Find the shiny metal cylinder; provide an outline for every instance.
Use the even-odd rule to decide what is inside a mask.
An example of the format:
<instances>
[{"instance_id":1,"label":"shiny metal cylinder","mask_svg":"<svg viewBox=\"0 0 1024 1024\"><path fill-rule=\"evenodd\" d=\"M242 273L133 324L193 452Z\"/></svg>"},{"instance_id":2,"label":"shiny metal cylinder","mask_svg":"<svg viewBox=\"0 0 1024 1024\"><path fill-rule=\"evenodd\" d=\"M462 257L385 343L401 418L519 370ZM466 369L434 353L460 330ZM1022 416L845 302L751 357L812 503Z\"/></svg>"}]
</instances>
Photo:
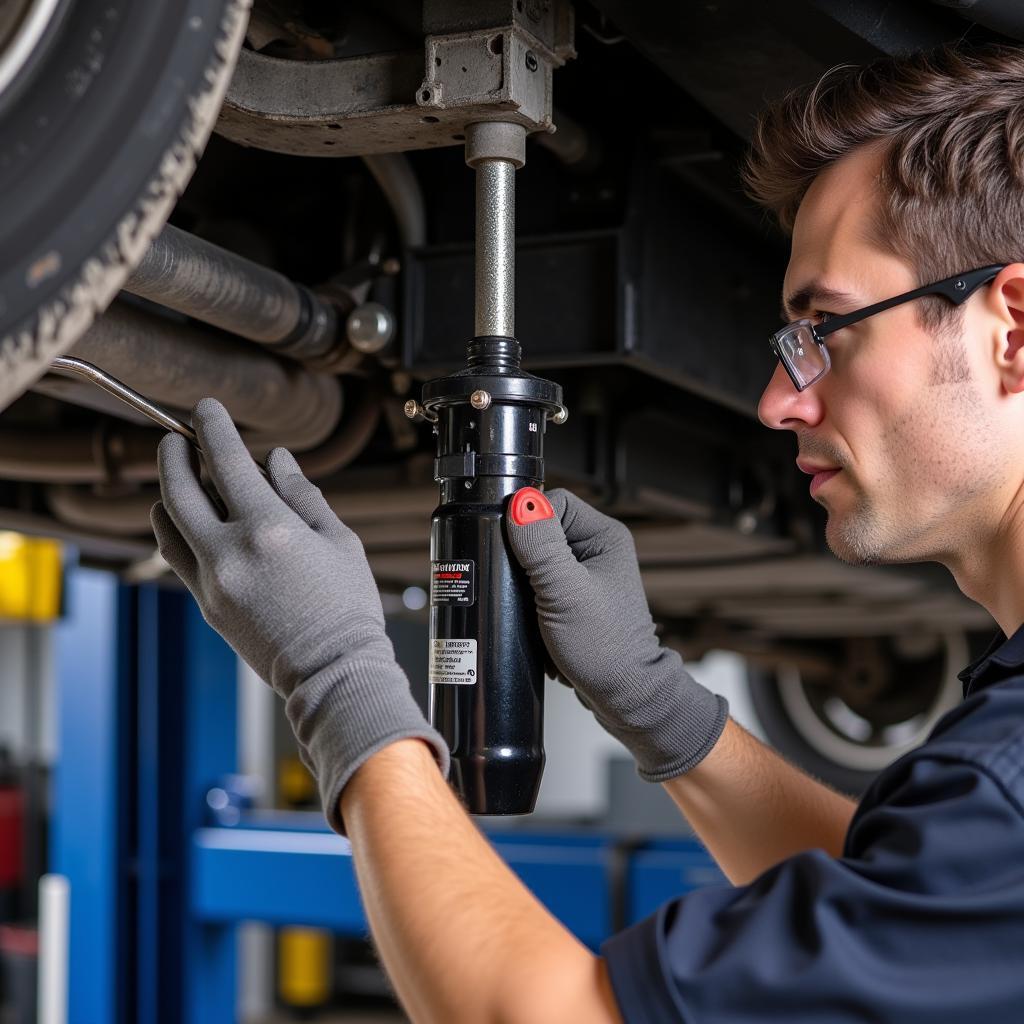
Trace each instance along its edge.
<instances>
[{"instance_id":1,"label":"shiny metal cylinder","mask_svg":"<svg viewBox=\"0 0 1024 1024\"><path fill-rule=\"evenodd\" d=\"M475 321L475 337L514 337L515 322L515 165L509 159L483 159L475 164L476 178Z\"/></svg>"},{"instance_id":2,"label":"shiny metal cylinder","mask_svg":"<svg viewBox=\"0 0 1024 1024\"><path fill-rule=\"evenodd\" d=\"M75 357L58 357L51 362L50 369L72 374L89 381L108 394L166 430L181 434L194 445L198 447L197 435L191 426L114 377L93 364Z\"/></svg>"}]
</instances>

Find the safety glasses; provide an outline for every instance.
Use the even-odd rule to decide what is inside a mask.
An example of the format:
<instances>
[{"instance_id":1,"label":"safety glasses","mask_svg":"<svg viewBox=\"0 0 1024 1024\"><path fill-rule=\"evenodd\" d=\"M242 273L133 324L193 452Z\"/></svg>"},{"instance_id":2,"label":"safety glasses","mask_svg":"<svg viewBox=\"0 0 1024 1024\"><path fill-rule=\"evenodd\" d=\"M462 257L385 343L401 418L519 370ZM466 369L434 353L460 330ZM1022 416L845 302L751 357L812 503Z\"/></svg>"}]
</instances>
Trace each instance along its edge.
<instances>
[{"instance_id":1,"label":"safety glasses","mask_svg":"<svg viewBox=\"0 0 1024 1024\"><path fill-rule=\"evenodd\" d=\"M803 391L822 378L829 371L831 364L825 340L832 333L896 306L929 295L939 295L959 306L980 287L992 281L1006 265L993 265L965 272L921 287L843 315L831 316L824 322L815 323L808 319L794 321L770 335L769 342L773 351L782 363L797 390Z\"/></svg>"}]
</instances>

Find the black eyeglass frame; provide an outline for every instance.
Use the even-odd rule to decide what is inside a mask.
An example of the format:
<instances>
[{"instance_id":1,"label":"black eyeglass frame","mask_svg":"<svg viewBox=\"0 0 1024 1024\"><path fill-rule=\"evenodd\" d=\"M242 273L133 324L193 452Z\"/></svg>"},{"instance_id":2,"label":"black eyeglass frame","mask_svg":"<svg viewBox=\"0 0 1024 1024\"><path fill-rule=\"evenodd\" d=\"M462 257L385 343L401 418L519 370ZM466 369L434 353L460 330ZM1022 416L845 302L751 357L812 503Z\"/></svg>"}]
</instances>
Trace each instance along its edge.
<instances>
[{"instance_id":1,"label":"black eyeglass frame","mask_svg":"<svg viewBox=\"0 0 1024 1024\"><path fill-rule=\"evenodd\" d=\"M769 336L769 343L774 353L779 359L797 390L802 392L822 378L829 370L831 365L825 341L828 335L901 304L929 295L939 295L959 306L978 289L992 280L1009 264L987 266L962 273L918 288L843 315L830 316L829 320L816 324L806 318L791 322ZM785 335L799 327L807 328L822 351L825 366L811 381L801 382L795 369L783 353L782 342Z\"/></svg>"}]
</instances>

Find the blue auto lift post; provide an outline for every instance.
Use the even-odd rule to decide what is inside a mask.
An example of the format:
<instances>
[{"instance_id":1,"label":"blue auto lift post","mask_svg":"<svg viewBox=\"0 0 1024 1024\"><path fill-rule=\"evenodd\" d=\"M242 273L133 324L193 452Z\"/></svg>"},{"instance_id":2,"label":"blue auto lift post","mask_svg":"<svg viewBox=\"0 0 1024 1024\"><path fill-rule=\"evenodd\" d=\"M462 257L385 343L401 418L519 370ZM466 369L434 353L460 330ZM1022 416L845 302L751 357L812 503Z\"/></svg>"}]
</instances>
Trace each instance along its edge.
<instances>
[{"instance_id":1,"label":"blue auto lift post","mask_svg":"<svg viewBox=\"0 0 1024 1024\"><path fill-rule=\"evenodd\" d=\"M67 614L56 634L59 753L54 778L50 869L70 879L69 1024L224 1024L235 1020L237 973L234 927L243 921L316 926L355 936L367 934L347 840L330 833L319 815L251 811L219 822L206 797L237 770L236 656L208 626L188 594L173 588L127 586L99 571L72 569L68 571ZM687 839L651 841L588 831L502 830L489 833L496 849L545 905L590 948L683 891L723 880L705 851Z\"/></svg>"},{"instance_id":2,"label":"blue auto lift post","mask_svg":"<svg viewBox=\"0 0 1024 1024\"><path fill-rule=\"evenodd\" d=\"M153 586L127 587L108 574L80 569L68 572L67 616L57 630L58 758L54 773L51 869L70 881L69 1023L74 1024L119 1024L123 1022L221 1024L234 1019L236 966L233 927L227 923L209 923L188 912L191 837L205 821L205 796L214 781L236 769L236 659L229 647L206 625L192 599L180 591Z\"/></svg>"}]
</instances>

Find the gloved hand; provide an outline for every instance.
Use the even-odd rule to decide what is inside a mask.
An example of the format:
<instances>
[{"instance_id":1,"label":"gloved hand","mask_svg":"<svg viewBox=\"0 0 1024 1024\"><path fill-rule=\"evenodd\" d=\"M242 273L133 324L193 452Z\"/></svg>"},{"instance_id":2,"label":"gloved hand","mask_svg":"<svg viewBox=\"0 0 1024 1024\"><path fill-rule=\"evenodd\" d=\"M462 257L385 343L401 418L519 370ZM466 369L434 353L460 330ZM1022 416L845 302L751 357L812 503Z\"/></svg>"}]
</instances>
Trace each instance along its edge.
<instances>
[{"instance_id":1,"label":"gloved hand","mask_svg":"<svg viewBox=\"0 0 1024 1024\"><path fill-rule=\"evenodd\" d=\"M274 449L266 461L269 483L260 473L222 404L203 398L193 410L193 422L211 479L228 513L223 519L201 486L190 444L178 434L167 434L158 451L162 502L155 505L150 516L161 554L194 595L205 618L286 702L286 713L319 784L326 817L334 830L343 833L339 804L340 793L355 770L375 752L399 738L420 737L432 745L442 772L447 773L450 755L442 738L432 729L417 706L385 632L381 601L358 537L337 519L317 487L304 478L292 455L283 448Z\"/></svg>"},{"instance_id":2,"label":"gloved hand","mask_svg":"<svg viewBox=\"0 0 1024 1024\"><path fill-rule=\"evenodd\" d=\"M689 771L707 755L723 731L728 715L727 701L701 686L686 670L679 654L659 643L643 589L632 536L624 524L607 517L565 490L555 489L546 495L556 515L520 526L508 516L508 533L511 547L533 584L542 637L562 680L571 684L605 729L623 743L635 757L640 775L648 781L661 782Z\"/></svg>"}]
</instances>

